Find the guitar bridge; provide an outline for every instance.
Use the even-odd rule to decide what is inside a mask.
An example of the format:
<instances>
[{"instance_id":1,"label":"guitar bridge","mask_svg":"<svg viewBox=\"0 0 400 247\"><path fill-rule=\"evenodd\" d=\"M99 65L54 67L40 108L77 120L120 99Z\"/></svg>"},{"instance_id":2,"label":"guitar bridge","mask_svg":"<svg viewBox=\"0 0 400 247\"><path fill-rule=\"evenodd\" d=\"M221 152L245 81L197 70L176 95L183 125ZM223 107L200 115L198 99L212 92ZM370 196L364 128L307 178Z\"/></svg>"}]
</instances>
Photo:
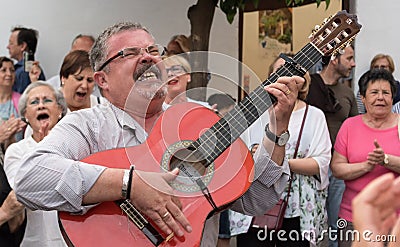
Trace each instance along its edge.
<instances>
[{"instance_id":1,"label":"guitar bridge","mask_svg":"<svg viewBox=\"0 0 400 247\"><path fill-rule=\"evenodd\" d=\"M132 204L127 200L122 201L124 202L119 202L120 204L119 205L122 210L128 217L143 233L151 242L152 243L156 246L160 245L162 242L170 240L173 236L168 236L165 240L164 238L148 221L140 212L140 211L135 208L133 204Z\"/></svg>"}]
</instances>

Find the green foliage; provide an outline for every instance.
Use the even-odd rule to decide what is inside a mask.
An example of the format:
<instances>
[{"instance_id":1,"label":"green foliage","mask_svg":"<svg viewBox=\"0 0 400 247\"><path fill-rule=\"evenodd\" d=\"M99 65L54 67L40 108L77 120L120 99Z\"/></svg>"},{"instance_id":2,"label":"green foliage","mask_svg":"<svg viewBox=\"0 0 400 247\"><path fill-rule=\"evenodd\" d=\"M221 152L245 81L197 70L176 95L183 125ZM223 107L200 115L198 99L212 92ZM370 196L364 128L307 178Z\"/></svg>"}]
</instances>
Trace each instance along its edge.
<instances>
[{"instance_id":1,"label":"green foliage","mask_svg":"<svg viewBox=\"0 0 400 247\"><path fill-rule=\"evenodd\" d=\"M291 24L288 23L286 13L280 9L277 10L267 11L267 13L260 18L260 31L263 30L260 33L262 40L266 34L270 38L276 39L280 42L286 44L291 43Z\"/></svg>"},{"instance_id":2,"label":"green foliage","mask_svg":"<svg viewBox=\"0 0 400 247\"><path fill-rule=\"evenodd\" d=\"M296 6L300 5L305 1L303 0L285 0L288 7L292 6ZM322 1L325 1L326 3L326 7L327 9L330 3L330 0L315 0L316 4L317 2L317 7L319 7Z\"/></svg>"},{"instance_id":3,"label":"green foliage","mask_svg":"<svg viewBox=\"0 0 400 247\"><path fill-rule=\"evenodd\" d=\"M250 1L255 5L253 6L258 6L259 0L220 0L219 2L219 6L221 9L226 15L227 19L230 24L232 23L236 14L237 14L238 8L243 9L244 9L245 5L246 2L250 2Z\"/></svg>"},{"instance_id":4,"label":"green foliage","mask_svg":"<svg viewBox=\"0 0 400 247\"><path fill-rule=\"evenodd\" d=\"M277 40L282 43L286 44L290 44L292 41L291 37L292 37L291 31L290 30L286 30L284 34L279 36Z\"/></svg>"},{"instance_id":5,"label":"green foliage","mask_svg":"<svg viewBox=\"0 0 400 247\"><path fill-rule=\"evenodd\" d=\"M222 11L226 14L227 19L230 24L232 23L237 13L239 8L243 10L245 6L245 4L249 2L253 4L253 5L257 7L259 3L259 1L272 1L270 0L219 0L219 6ZM276 1L284 1L286 2L286 6L290 7L299 6L303 4L304 0L273 0ZM315 0L316 4L317 2L317 7L319 7L322 1L326 1L326 8L328 8L330 1L330 0ZM218 0L216 0L217 3Z\"/></svg>"},{"instance_id":6,"label":"green foliage","mask_svg":"<svg viewBox=\"0 0 400 247\"><path fill-rule=\"evenodd\" d=\"M291 37L289 35L283 34L285 35L282 35L278 37L278 41L281 43L288 44L291 42Z\"/></svg>"}]
</instances>

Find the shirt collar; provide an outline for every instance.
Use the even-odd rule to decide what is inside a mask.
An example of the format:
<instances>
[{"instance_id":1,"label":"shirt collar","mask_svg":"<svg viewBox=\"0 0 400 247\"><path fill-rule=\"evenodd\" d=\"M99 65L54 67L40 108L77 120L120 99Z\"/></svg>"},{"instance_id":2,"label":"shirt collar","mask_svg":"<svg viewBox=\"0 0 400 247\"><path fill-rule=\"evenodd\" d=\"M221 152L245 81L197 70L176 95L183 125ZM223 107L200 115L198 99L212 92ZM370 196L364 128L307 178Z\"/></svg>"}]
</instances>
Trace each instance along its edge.
<instances>
[{"instance_id":1,"label":"shirt collar","mask_svg":"<svg viewBox=\"0 0 400 247\"><path fill-rule=\"evenodd\" d=\"M14 65L15 68L20 67L24 66L23 65L23 60L21 60L16 63Z\"/></svg>"},{"instance_id":2,"label":"shirt collar","mask_svg":"<svg viewBox=\"0 0 400 247\"><path fill-rule=\"evenodd\" d=\"M115 106L106 99L105 98L105 103L102 104L109 104L116 117L117 120L123 130L131 131L135 133L136 136L140 142L144 142L147 138L148 134L139 124L136 120L134 120L131 116L121 109Z\"/></svg>"}]
</instances>

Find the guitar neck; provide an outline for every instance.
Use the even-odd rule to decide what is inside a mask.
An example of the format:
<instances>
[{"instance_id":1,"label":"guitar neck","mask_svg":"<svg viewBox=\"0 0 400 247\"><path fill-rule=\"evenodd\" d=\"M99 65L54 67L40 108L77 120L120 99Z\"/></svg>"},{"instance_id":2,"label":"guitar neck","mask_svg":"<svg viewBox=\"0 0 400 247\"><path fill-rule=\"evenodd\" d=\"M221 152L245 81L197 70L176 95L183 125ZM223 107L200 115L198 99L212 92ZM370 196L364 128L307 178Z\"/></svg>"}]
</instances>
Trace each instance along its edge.
<instances>
[{"instance_id":1,"label":"guitar neck","mask_svg":"<svg viewBox=\"0 0 400 247\"><path fill-rule=\"evenodd\" d=\"M205 167L209 165L223 152L249 127L270 107L276 102L275 97L266 92L264 87L272 83L275 83L280 76L291 76L295 75L302 76L322 57L322 53L310 42L296 54L293 59L296 63L290 63L286 62L278 71L274 73L258 87L247 96L222 118L202 135L191 145L193 149L197 150L203 158Z\"/></svg>"}]
</instances>

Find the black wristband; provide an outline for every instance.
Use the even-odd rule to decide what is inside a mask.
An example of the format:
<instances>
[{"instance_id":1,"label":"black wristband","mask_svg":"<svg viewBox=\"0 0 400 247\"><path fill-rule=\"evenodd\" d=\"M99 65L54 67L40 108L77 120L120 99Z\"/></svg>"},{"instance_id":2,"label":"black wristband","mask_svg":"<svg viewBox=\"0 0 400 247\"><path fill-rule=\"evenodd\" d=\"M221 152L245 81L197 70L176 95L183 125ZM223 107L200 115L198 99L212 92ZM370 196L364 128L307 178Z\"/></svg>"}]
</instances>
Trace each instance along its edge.
<instances>
[{"instance_id":1,"label":"black wristband","mask_svg":"<svg viewBox=\"0 0 400 247\"><path fill-rule=\"evenodd\" d=\"M135 167L132 165L131 165L129 173L129 177L127 189L127 193L126 200L130 200L130 199L132 184L133 171Z\"/></svg>"}]
</instances>

